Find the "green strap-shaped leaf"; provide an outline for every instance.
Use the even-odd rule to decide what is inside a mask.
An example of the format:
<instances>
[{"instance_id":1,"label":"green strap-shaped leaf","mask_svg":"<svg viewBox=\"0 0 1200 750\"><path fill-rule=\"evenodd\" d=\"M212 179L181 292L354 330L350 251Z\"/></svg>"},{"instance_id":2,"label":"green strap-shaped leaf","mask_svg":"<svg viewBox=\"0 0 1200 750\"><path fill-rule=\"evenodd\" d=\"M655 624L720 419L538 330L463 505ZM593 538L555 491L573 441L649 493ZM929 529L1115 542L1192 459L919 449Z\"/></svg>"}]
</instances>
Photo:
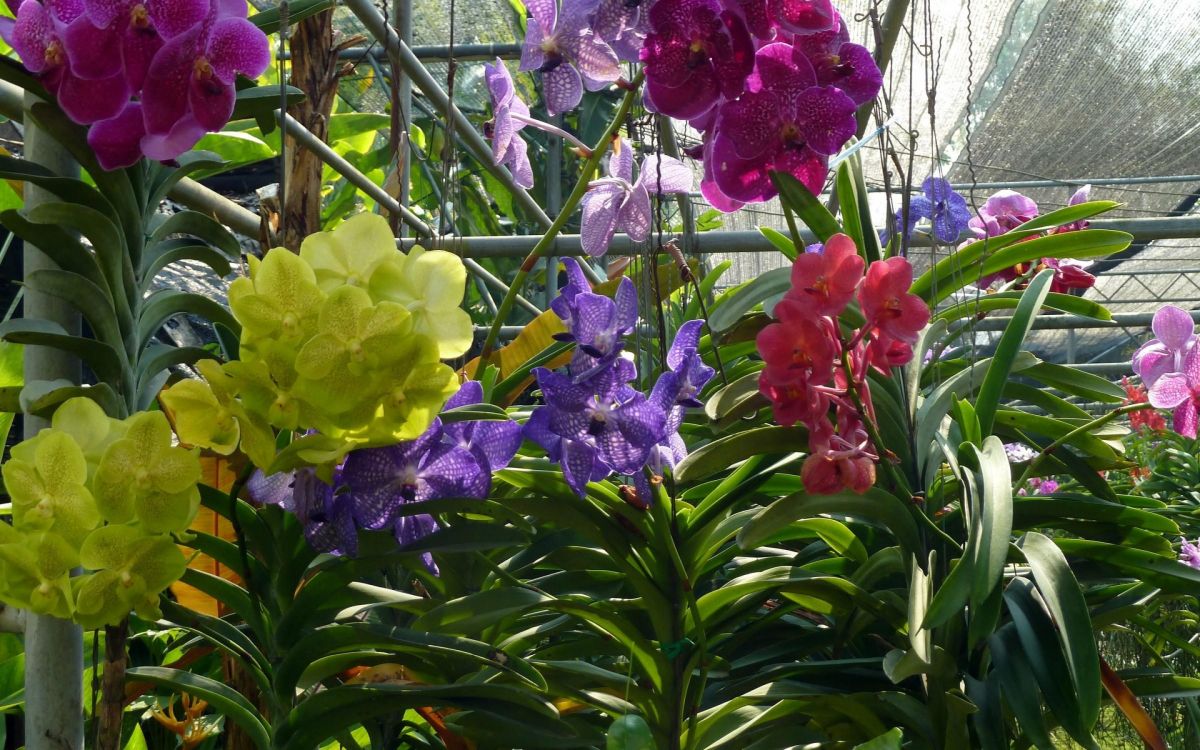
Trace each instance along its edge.
<instances>
[{"instance_id":1,"label":"green strap-shaped leaf","mask_svg":"<svg viewBox=\"0 0 1200 750\"><path fill-rule=\"evenodd\" d=\"M172 290L161 290L151 295L144 303L139 317L137 334L139 346L145 346L169 318L179 314L193 314L215 323L219 323L231 329L240 331L239 324L227 308L214 300L197 294Z\"/></svg>"},{"instance_id":2,"label":"green strap-shaped leaf","mask_svg":"<svg viewBox=\"0 0 1200 750\"><path fill-rule=\"evenodd\" d=\"M828 210L807 187L790 174L782 172L771 172L770 177L778 190L781 203L792 210L816 236L820 242L827 242L830 237L844 230Z\"/></svg>"},{"instance_id":3,"label":"green strap-shaped leaf","mask_svg":"<svg viewBox=\"0 0 1200 750\"><path fill-rule=\"evenodd\" d=\"M44 189L68 204L88 206L115 221L117 214L111 203L98 190L81 180L57 175L39 164L5 155L0 155L0 178L28 182Z\"/></svg>"},{"instance_id":4,"label":"green strap-shaped leaf","mask_svg":"<svg viewBox=\"0 0 1200 750\"><path fill-rule=\"evenodd\" d=\"M952 321L998 310L1012 309L1017 307L1023 293L1011 291L993 293L952 305L943 309L934 316L935 320ZM1095 301L1074 295L1050 292L1044 302L1045 308L1105 322L1112 320L1111 312Z\"/></svg>"},{"instance_id":5,"label":"green strap-shaped leaf","mask_svg":"<svg viewBox=\"0 0 1200 750\"><path fill-rule=\"evenodd\" d=\"M64 226L79 232L90 241L110 290L118 306L118 314L125 318L130 318L131 305L135 303L138 293L124 238L119 227L108 216L90 207L59 202L38 205L27 213L30 220L42 224Z\"/></svg>"},{"instance_id":6,"label":"green strap-shaped leaf","mask_svg":"<svg viewBox=\"0 0 1200 750\"><path fill-rule=\"evenodd\" d=\"M69 335L60 325L50 321L34 319L14 319L0 325L0 338L13 343L44 346L71 353L87 363L98 378L118 388L132 384L122 351L118 351L104 341Z\"/></svg>"},{"instance_id":7,"label":"green strap-shaped leaf","mask_svg":"<svg viewBox=\"0 0 1200 750\"><path fill-rule=\"evenodd\" d=\"M218 681L182 670L152 666L130 667L126 672L126 679L131 682L143 681L182 692L205 700L243 730L259 750L271 750L271 740L267 725L252 703L232 688Z\"/></svg>"},{"instance_id":8,"label":"green strap-shaped leaf","mask_svg":"<svg viewBox=\"0 0 1200 750\"><path fill-rule=\"evenodd\" d=\"M145 208L147 212L155 212L171 190L184 178L199 172L215 170L224 164L223 160L216 154L206 151L193 150L182 155L178 158L179 167L170 167L157 163L149 166L149 173L147 181L147 198Z\"/></svg>"},{"instance_id":9,"label":"green strap-shaped leaf","mask_svg":"<svg viewBox=\"0 0 1200 750\"><path fill-rule=\"evenodd\" d=\"M708 324L711 330L718 334L727 331L735 326L743 315L773 296L784 293L791 287L791 270L789 266L768 271L758 276L749 282L726 292L718 298L710 313Z\"/></svg>"},{"instance_id":10,"label":"green strap-shaped leaf","mask_svg":"<svg viewBox=\"0 0 1200 750\"><path fill-rule=\"evenodd\" d=\"M106 291L78 273L54 269L43 269L26 275L26 284L32 289L52 296L71 304L84 316L96 338L119 350L126 350L124 334L120 327L113 306L113 302Z\"/></svg>"},{"instance_id":11,"label":"green strap-shaped leaf","mask_svg":"<svg viewBox=\"0 0 1200 750\"><path fill-rule=\"evenodd\" d=\"M246 667L259 689L267 694L271 689L270 680L267 675L272 671L270 663L252 639L235 626L227 621L201 613L180 605L164 595L160 600L160 606L165 620L175 625L195 632L240 661Z\"/></svg>"},{"instance_id":12,"label":"green strap-shaped leaf","mask_svg":"<svg viewBox=\"0 0 1200 750\"><path fill-rule=\"evenodd\" d=\"M82 244L79 239L55 223L44 223L32 221L24 212L11 209L0 213L0 223L27 242L36 246L53 261L60 269L77 274L93 283L107 294L111 294L111 287L95 255Z\"/></svg>"},{"instance_id":13,"label":"green strap-shaped leaf","mask_svg":"<svg viewBox=\"0 0 1200 750\"><path fill-rule=\"evenodd\" d=\"M1033 321L1041 308L1054 277L1054 272L1048 269L1039 273L1029 284L1023 295L1020 303L1000 338L975 402L975 408L982 434L991 435L993 422L1003 388L1009 377L1028 332L1032 329Z\"/></svg>"},{"instance_id":14,"label":"green strap-shaped leaf","mask_svg":"<svg viewBox=\"0 0 1200 750\"><path fill-rule=\"evenodd\" d=\"M217 355L207 349L196 347L179 347L152 341L139 358L137 378L139 392L159 374L171 367L185 364L190 365L202 359L218 359Z\"/></svg>"},{"instance_id":15,"label":"green strap-shaped leaf","mask_svg":"<svg viewBox=\"0 0 1200 750\"><path fill-rule=\"evenodd\" d=\"M796 427L767 426L748 430L720 438L697 449L687 456L675 469L674 476L679 483L688 484L702 480L752 456L806 451L806 429Z\"/></svg>"},{"instance_id":16,"label":"green strap-shaped leaf","mask_svg":"<svg viewBox=\"0 0 1200 750\"><path fill-rule=\"evenodd\" d=\"M240 258L241 249L235 237L216 220L198 211L184 210L173 214L156 227L150 237L151 249L153 253L153 245L163 241L172 236L179 234L188 235L202 240L225 253L230 260Z\"/></svg>"},{"instance_id":17,"label":"green strap-shaped leaf","mask_svg":"<svg viewBox=\"0 0 1200 750\"><path fill-rule=\"evenodd\" d=\"M194 240L176 239L158 243L151 252L146 254L140 275L142 292L148 291L157 275L165 268L175 263L193 261L206 265L220 278L226 278L231 272L230 262L223 253L207 245L197 244Z\"/></svg>"},{"instance_id":18,"label":"green strap-shaped leaf","mask_svg":"<svg viewBox=\"0 0 1200 750\"><path fill-rule=\"evenodd\" d=\"M1042 712L1036 680L1015 627L1011 623L993 635L989 640L993 672L988 677L989 682L998 678L1004 698L1019 723L1021 730L1029 741L1040 750L1056 750L1050 738ZM1006 748L1010 745L1006 740L1002 746Z\"/></svg>"},{"instance_id":19,"label":"green strap-shaped leaf","mask_svg":"<svg viewBox=\"0 0 1200 750\"><path fill-rule=\"evenodd\" d=\"M973 608L980 608L1000 581L1007 558L1012 528L1012 479L1008 460L1001 440L992 434L985 439L982 450L968 444L963 448L972 458L971 462L977 474L975 486L977 496L972 499L972 536L977 536L977 543L974 539L968 542L968 551L972 555L974 574L970 600Z\"/></svg>"}]
</instances>

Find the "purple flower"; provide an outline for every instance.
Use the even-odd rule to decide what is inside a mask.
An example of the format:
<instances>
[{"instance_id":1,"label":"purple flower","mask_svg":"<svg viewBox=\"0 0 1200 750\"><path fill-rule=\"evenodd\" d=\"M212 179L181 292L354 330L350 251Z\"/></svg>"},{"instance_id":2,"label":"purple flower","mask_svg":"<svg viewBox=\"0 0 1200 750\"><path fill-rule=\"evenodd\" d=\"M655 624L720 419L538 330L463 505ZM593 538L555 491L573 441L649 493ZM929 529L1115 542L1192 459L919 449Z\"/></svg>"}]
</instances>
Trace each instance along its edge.
<instances>
[{"instance_id":1,"label":"purple flower","mask_svg":"<svg viewBox=\"0 0 1200 750\"><path fill-rule=\"evenodd\" d=\"M830 86L818 86L811 66L803 55L787 44L773 42L757 52L755 71L748 80L746 94L722 106L712 155L716 184L725 195L733 199L748 202L768 200L777 193L768 175L772 171L785 172L794 176L814 193L820 193L827 171L827 156L836 152L856 131L855 104L843 91Z\"/></svg>"},{"instance_id":2,"label":"purple flower","mask_svg":"<svg viewBox=\"0 0 1200 750\"><path fill-rule=\"evenodd\" d=\"M650 402L666 414L663 430L664 436L652 449L646 465L654 475L661 476L666 468L673 469L687 454L687 448L678 432L687 408L703 406L698 398L700 391L714 375L714 370L704 363L698 352L699 342L703 321L693 320L684 323L679 329L666 358L666 369L659 377L650 395ZM641 472L633 474L640 493L650 491Z\"/></svg>"},{"instance_id":3,"label":"purple flower","mask_svg":"<svg viewBox=\"0 0 1200 750\"><path fill-rule=\"evenodd\" d=\"M832 27L821 32L803 36L797 36L794 43L802 51L813 66L818 83L822 85L832 85L844 91L856 104L861 105L874 99L882 86L882 74L869 50L861 45L850 42L846 28L839 15Z\"/></svg>"},{"instance_id":4,"label":"purple flower","mask_svg":"<svg viewBox=\"0 0 1200 750\"><path fill-rule=\"evenodd\" d=\"M834 26L836 13L830 0L768 0L771 14L780 28L798 35L805 35L829 30Z\"/></svg>"},{"instance_id":5,"label":"purple flower","mask_svg":"<svg viewBox=\"0 0 1200 750\"><path fill-rule=\"evenodd\" d=\"M619 61L615 51L590 28L588 14L593 4L588 0L564 0L560 10L557 0L530 0L525 4L529 14L519 70L541 72L547 111L552 115L572 109L579 104L584 86L593 91L603 88L620 77Z\"/></svg>"},{"instance_id":6,"label":"purple flower","mask_svg":"<svg viewBox=\"0 0 1200 750\"><path fill-rule=\"evenodd\" d=\"M754 45L745 24L738 15L722 9L717 0L658 0L648 12L650 29L640 59L645 63L646 83L645 95L650 108L663 114L680 119L691 119L701 116L715 105L721 97L731 99L739 95L754 64Z\"/></svg>"},{"instance_id":7,"label":"purple flower","mask_svg":"<svg viewBox=\"0 0 1200 750\"><path fill-rule=\"evenodd\" d=\"M252 500L262 505L277 505L296 516L303 526L306 539L315 550L338 555L353 556L357 554L357 530L354 522L351 504L346 496L335 491L335 487L318 478L314 469L308 467L292 472L283 472L267 476L260 470L253 474L246 486Z\"/></svg>"},{"instance_id":8,"label":"purple flower","mask_svg":"<svg viewBox=\"0 0 1200 750\"><path fill-rule=\"evenodd\" d=\"M1181 538L1181 546L1179 556L1180 562L1193 568L1200 569L1200 539L1196 545L1191 543L1185 538Z\"/></svg>"},{"instance_id":9,"label":"purple flower","mask_svg":"<svg viewBox=\"0 0 1200 750\"><path fill-rule=\"evenodd\" d=\"M508 466L520 446L522 439L522 427L512 420L482 420L444 424L443 431L448 442L472 453L481 470L483 489L479 497L486 497L491 487L492 473ZM459 391L446 402L445 409L483 403L483 387L478 381L467 381L461 386Z\"/></svg>"},{"instance_id":10,"label":"purple flower","mask_svg":"<svg viewBox=\"0 0 1200 750\"><path fill-rule=\"evenodd\" d=\"M667 156L648 157L642 162L637 181L632 183L632 147L625 145L609 159L609 177L592 181L582 201L581 241L583 249L594 258L604 255L616 231L624 231L635 243L648 240L652 224L650 193L664 194L687 193L693 188L693 175L691 169L678 160Z\"/></svg>"},{"instance_id":11,"label":"purple flower","mask_svg":"<svg viewBox=\"0 0 1200 750\"><path fill-rule=\"evenodd\" d=\"M620 61L633 63L638 61L640 52L648 32L648 15L644 10L650 3L626 0L600 0L591 18L591 28L599 38L610 45Z\"/></svg>"},{"instance_id":12,"label":"purple flower","mask_svg":"<svg viewBox=\"0 0 1200 750\"><path fill-rule=\"evenodd\" d=\"M179 35L205 18L210 5L204 0L85 0L86 13L67 28L66 41L72 70L83 78L100 80L123 72L131 91L136 92L141 89L151 61L166 39Z\"/></svg>"},{"instance_id":13,"label":"purple flower","mask_svg":"<svg viewBox=\"0 0 1200 750\"><path fill-rule=\"evenodd\" d=\"M238 74L254 79L264 72L271 60L266 36L244 17L226 14L216 0L210 0L208 13L203 20L166 42L153 58L143 86L142 101L147 135L142 140L142 150L148 157L160 160L171 160L190 148L205 132L219 130L227 121L233 110L235 97L234 83Z\"/></svg>"},{"instance_id":14,"label":"purple flower","mask_svg":"<svg viewBox=\"0 0 1200 750\"><path fill-rule=\"evenodd\" d=\"M1011 190L1001 190L991 196L979 211L979 216L969 219L969 226L977 236L999 236L1036 217L1039 212L1037 204L1031 199L1024 195Z\"/></svg>"},{"instance_id":15,"label":"purple flower","mask_svg":"<svg viewBox=\"0 0 1200 750\"><path fill-rule=\"evenodd\" d=\"M1200 347L1193 342L1183 359L1180 371L1171 371L1157 377L1154 383L1149 389L1149 402L1157 408L1173 409L1173 429L1181 435L1191 438L1197 437L1198 417L1200 413Z\"/></svg>"},{"instance_id":16,"label":"purple flower","mask_svg":"<svg viewBox=\"0 0 1200 750\"><path fill-rule=\"evenodd\" d=\"M568 332L577 315L576 297L583 292L590 292L592 288L578 261L573 258L563 258L562 262L569 282L561 288L557 296L551 302L551 309L567 324ZM574 337L569 332L565 334L556 334L555 338L561 341L574 341Z\"/></svg>"},{"instance_id":17,"label":"purple flower","mask_svg":"<svg viewBox=\"0 0 1200 750\"><path fill-rule=\"evenodd\" d=\"M922 184L923 195L913 196L910 200L908 222L902 221L902 211L898 211L896 215L897 230L911 234L920 219L929 219L932 226L932 234L942 243L955 243L961 233L967 229L971 218L971 213L964 198L953 191L947 179L930 176Z\"/></svg>"},{"instance_id":18,"label":"purple flower","mask_svg":"<svg viewBox=\"0 0 1200 750\"><path fill-rule=\"evenodd\" d=\"M491 98L494 117L485 127L485 133L491 138L494 164L507 166L517 185L529 189L535 184L528 153L527 145L517 132L526 126L524 122L514 119L512 115L530 116L528 106L517 96L514 84L508 69L498 57L494 64L485 64L485 77Z\"/></svg>"},{"instance_id":19,"label":"purple flower","mask_svg":"<svg viewBox=\"0 0 1200 750\"><path fill-rule=\"evenodd\" d=\"M636 292L630 279L626 277L621 280L614 298L591 292L584 292L576 295L573 303L575 307L574 316L567 324L569 334L578 347L570 365L570 369L577 382L593 377L600 370L608 367L619 358L624 345L624 337L631 333L636 323L638 315Z\"/></svg>"},{"instance_id":20,"label":"purple flower","mask_svg":"<svg viewBox=\"0 0 1200 750\"><path fill-rule=\"evenodd\" d=\"M70 64L66 37L69 29L81 23L90 28L81 0L46 0L45 4L32 0L25 0L18 9L12 31L12 45L29 71L38 75L46 89L55 95L65 113L78 124L90 124L116 115L123 109L131 93L124 75L119 69L107 76L89 80L75 72Z\"/></svg>"},{"instance_id":21,"label":"purple flower","mask_svg":"<svg viewBox=\"0 0 1200 750\"><path fill-rule=\"evenodd\" d=\"M662 439L666 415L642 394L625 384L633 375L633 365L626 360L618 359L611 368L586 381L578 382L564 375L542 368L533 370L546 403L535 410L525 428L525 435L546 449L552 460L560 461L569 485L582 496L587 482L612 472L630 474L640 470L645 464L654 445Z\"/></svg>"},{"instance_id":22,"label":"purple flower","mask_svg":"<svg viewBox=\"0 0 1200 750\"><path fill-rule=\"evenodd\" d=\"M1152 393L1161 377L1172 372L1181 372L1187 354L1196 347L1198 338L1194 331L1195 325L1190 314L1181 308L1171 305L1165 305L1156 312L1151 323L1155 337L1140 347L1133 355L1132 369L1142 380L1146 388Z\"/></svg>"}]
</instances>

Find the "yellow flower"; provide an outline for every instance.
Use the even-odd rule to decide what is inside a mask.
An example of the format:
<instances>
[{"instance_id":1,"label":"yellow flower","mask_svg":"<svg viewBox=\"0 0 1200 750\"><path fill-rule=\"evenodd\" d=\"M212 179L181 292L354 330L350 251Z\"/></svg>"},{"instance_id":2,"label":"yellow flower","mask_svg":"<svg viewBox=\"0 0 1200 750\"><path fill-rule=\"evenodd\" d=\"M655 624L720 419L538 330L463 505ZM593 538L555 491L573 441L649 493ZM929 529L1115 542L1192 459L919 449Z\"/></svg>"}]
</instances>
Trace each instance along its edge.
<instances>
[{"instance_id":1,"label":"yellow flower","mask_svg":"<svg viewBox=\"0 0 1200 750\"><path fill-rule=\"evenodd\" d=\"M313 270L307 263L285 248L274 248L269 251L260 263L256 264L251 278L239 278L230 285L228 297L231 310L243 327L243 342L250 344L257 340L277 340L288 343L302 342L314 333L318 310L324 296L317 284Z\"/></svg>"},{"instance_id":2,"label":"yellow flower","mask_svg":"<svg viewBox=\"0 0 1200 750\"><path fill-rule=\"evenodd\" d=\"M82 451L67 433L49 427L36 438L31 462L14 457L4 464L2 472L6 489L12 499L14 527L20 531L53 531L71 544L78 545L88 533L100 523L100 515L91 493L85 485L87 478L87 463Z\"/></svg>"},{"instance_id":3,"label":"yellow flower","mask_svg":"<svg viewBox=\"0 0 1200 750\"><path fill-rule=\"evenodd\" d=\"M78 555L74 548L58 534L47 532L23 534L7 524L0 523L0 599L14 606L24 608L39 614L45 614L66 619L71 617L73 601L69 572L79 564Z\"/></svg>"},{"instance_id":4,"label":"yellow flower","mask_svg":"<svg viewBox=\"0 0 1200 750\"><path fill-rule=\"evenodd\" d=\"M389 259L377 268L370 279L370 291L373 299L391 301L405 306L412 315L413 331L437 342L439 358L444 359L460 356L468 350L472 342L472 328L470 316L461 307L465 291L466 270L460 258L446 251L427 251L416 245L408 255Z\"/></svg>"},{"instance_id":5,"label":"yellow flower","mask_svg":"<svg viewBox=\"0 0 1200 750\"><path fill-rule=\"evenodd\" d=\"M182 380L163 392L160 398L165 406L171 410L180 440L186 444L210 449L222 455L230 455L240 444L243 451L258 465L269 465L274 453L274 438L265 422L250 413L236 397L240 379L229 377L236 363L229 363L223 367L212 360L202 360L195 365L205 380Z\"/></svg>"},{"instance_id":6,"label":"yellow flower","mask_svg":"<svg viewBox=\"0 0 1200 750\"><path fill-rule=\"evenodd\" d=\"M129 418L127 434L108 447L100 463L94 481L96 503L105 519L111 523L120 524L135 520L146 533L185 531L198 510L200 498L197 486L200 476L199 460L191 451L172 445L170 427L162 412L141 412Z\"/></svg>"},{"instance_id":7,"label":"yellow flower","mask_svg":"<svg viewBox=\"0 0 1200 750\"><path fill-rule=\"evenodd\" d=\"M387 220L380 215L369 213L360 213L344 221L332 231L314 233L303 240L299 256L312 267L317 284L323 292L330 293L342 286L365 287L377 267L386 260L400 255Z\"/></svg>"},{"instance_id":8,"label":"yellow flower","mask_svg":"<svg viewBox=\"0 0 1200 750\"><path fill-rule=\"evenodd\" d=\"M97 572L72 580L76 603L76 621L88 628L117 623L133 610L146 619L156 619L161 616L158 604L158 593L182 576L186 566L186 559L168 535L146 535L134 527L123 525L109 525L96 530L85 541L80 551L80 561L83 566Z\"/></svg>"}]
</instances>

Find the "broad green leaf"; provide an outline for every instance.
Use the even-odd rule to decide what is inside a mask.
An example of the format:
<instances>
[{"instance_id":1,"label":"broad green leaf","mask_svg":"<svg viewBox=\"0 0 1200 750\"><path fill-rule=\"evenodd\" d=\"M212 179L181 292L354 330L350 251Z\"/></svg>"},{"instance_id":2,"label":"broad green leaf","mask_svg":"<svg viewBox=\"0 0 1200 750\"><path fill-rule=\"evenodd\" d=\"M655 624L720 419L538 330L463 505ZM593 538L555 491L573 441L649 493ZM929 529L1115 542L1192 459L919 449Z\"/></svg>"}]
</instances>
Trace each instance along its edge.
<instances>
[{"instance_id":1,"label":"broad green leaf","mask_svg":"<svg viewBox=\"0 0 1200 750\"><path fill-rule=\"evenodd\" d=\"M723 437L694 450L676 467L674 474L676 480L685 484L697 482L731 467L738 462L757 455L792 453L805 451L807 430L797 427L766 426L752 429Z\"/></svg>"},{"instance_id":2,"label":"broad green leaf","mask_svg":"<svg viewBox=\"0 0 1200 750\"><path fill-rule=\"evenodd\" d=\"M70 353L88 364L98 378L119 389L124 385L133 385L125 382L128 377L123 350L118 351L107 343L99 340L70 335L58 324L45 320L19 318L0 324L0 338L15 344L45 346Z\"/></svg>"},{"instance_id":3,"label":"broad green leaf","mask_svg":"<svg viewBox=\"0 0 1200 750\"><path fill-rule=\"evenodd\" d=\"M271 746L270 731L255 707L243 696L227 685L204 676L173 668L150 666L130 667L125 674L130 682L144 681L205 700L243 730L259 750L269 750Z\"/></svg>"},{"instance_id":4,"label":"broad green leaf","mask_svg":"<svg viewBox=\"0 0 1200 750\"><path fill-rule=\"evenodd\" d=\"M904 737L901 729L897 727L866 742L855 745L854 750L900 750L902 746Z\"/></svg>"},{"instance_id":5,"label":"broad green leaf","mask_svg":"<svg viewBox=\"0 0 1200 750\"><path fill-rule=\"evenodd\" d=\"M820 242L826 242L832 236L843 231L837 221L812 193L792 175L781 172L771 172L770 176L779 192L780 201L794 212L816 236Z\"/></svg>"},{"instance_id":6,"label":"broad green leaf","mask_svg":"<svg viewBox=\"0 0 1200 750\"><path fill-rule=\"evenodd\" d=\"M772 296L786 292L791 286L791 267L785 267L767 271L748 282L726 292L719 297L710 312L708 323L710 330L718 334L728 331L738 323L744 313L748 312Z\"/></svg>"},{"instance_id":7,"label":"broad green leaf","mask_svg":"<svg viewBox=\"0 0 1200 750\"><path fill-rule=\"evenodd\" d=\"M758 230L765 238L790 260L794 260L798 255L798 251L791 238L770 227L760 226Z\"/></svg>"},{"instance_id":8,"label":"broad green leaf","mask_svg":"<svg viewBox=\"0 0 1200 750\"><path fill-rule=\"evenodd\" d=\"M977 538L968 541L968 553L972 555L973 583L970 602L973 608L980 608L1000 580L1007 557L1012 528L1012 480L1008 460L1001 440L993 435L987 437L981 451L971 445L963 446L969 455L973 454L971 463L979 476L974 486L977 496L972 498L972 536Z\"/></svg>"},{"instance_id":9,"label":"broad green leaf","mask_svg":"<svg viewBox=\"0 0 1200 750\"><path fill-rule=\"evenodd\" d=\"M171 215L155 227L150 239L151 242L157 244L175 235L186 235L200 239L221 251L231 260L240 259L241 249L235 237L223 226L213 218L197 211L183 210Z\"/></svg>"},{"instance_id":10,"label":"broad green leaf","mask_svg":"<svg viewBox=\"0 0 1200 750\"><path fill-rule=\"evenodd\" d=\"M1041 308L1054 277L1053 271L1047 270L1039 273L1029 284L1023 295L1019 305L998 342L975 402L975 409L982 433L986 435L991 434L993 422L1004 384L1008 380L1025 339L1032 327L1034 319Z\"/></svg>"}]
</instances>

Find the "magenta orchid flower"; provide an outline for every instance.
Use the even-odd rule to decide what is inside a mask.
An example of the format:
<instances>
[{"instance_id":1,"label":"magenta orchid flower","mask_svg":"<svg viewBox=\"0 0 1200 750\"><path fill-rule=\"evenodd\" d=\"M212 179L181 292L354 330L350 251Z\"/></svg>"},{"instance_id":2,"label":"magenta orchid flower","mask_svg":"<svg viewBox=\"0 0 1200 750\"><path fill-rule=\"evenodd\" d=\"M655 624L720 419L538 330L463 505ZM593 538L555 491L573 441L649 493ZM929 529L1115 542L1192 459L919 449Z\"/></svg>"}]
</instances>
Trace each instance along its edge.
<instances>
[{"instance_id":1,"label":"magenta orchid flower","mask_svg":"<svg viewBox=\"0 0 1200 750\"><path fill-rule=\"evenodd\" d=\"M29 71L37 75L48 91L55 95L64 112L75 122L86 125L115 116L123 109L131 92L124 75L119 69L105 77L97 76L89 80L72 70L66 39L68 29L81 22L90 27L90 23L83 15L83 6L81 0L46 0L45 4L33 0L25 0L19 8L12 30L12 45Z\"/></svg>"},{"instance_id":2,"label":"magenta orchid flower","mask_svg":"<svg viewBox=\"0 0 1200 750\"><path fill-rule=\"evenodd\" d=\"M262 74L270 63L269 44L264 34L244 17L223 14L216 0L210 0L208 15L203 20L166 42L153 59L141 94L147 135L141 141L143 152L149 157L160 160L173 159L193 146L205 132L219 130L228 120L233 110L236 93L234 83L238 73L252 79Z\"/></svg>"},{"instance_id":3,"label":"magenta orchid flower","mask_svg":"<svg viewBox=\"0 0 1200 750\"><path fill-rule=\"evenodd\" d=\"M781 29L800 35L804 35L827 31L834 25L836 13L830 0L769 0L769 10L776 23Z\"/></svg>"},{"instance_id":4,"label":"magenta orchid flower","mask_svg":"<svg viewBox=\"0 0 1200 750\"><path fill-rule=\"evenodd\" d=\"M652 223L650 194L673 194L690 192L694 181L691 169L678 160L667 156L648 157L642 162L636 183L632 181L632 148L625 144L609 161L610 176L591 182L582 202L581 240L583 249L591 256L598 257L605 253L616 231L624 231L635 243L648 240Z\"/></svg>"},{"instance_id":5,"label":"magenta orchid flower","mask_svg":"<svg viewBox=\"0 0 1200 750\"><path fill-rule=\"evenodd\" d=\"M615 52L590 26L588 15L594 4L586 0L564 0L560 9L557 0L527 0L526 7L529 14L519 70L524 71L539 71L542 75L546 109L552 115L572 109L579 104L584 87L593 91L600 90L620 77L619 61Z\"/></svg>"},{"instance_id":6,"label":"magenta orchid flower","mask_svg":"<svg viewBox=\"0 0 1200 750\"><path fill-rule=\"evenodd\" d=\"M141 89L151 61L166 39L179 35L204 19L209 8L206 0L85 0L85 14L69 25L66 31L66 41L72 69L76 74L88 79L103 79L120 73L124 75L131 91L136 92Z\"/></svg>"},{"instance_id":7,"label":"magenta orchid flower","mask_svg":"<svg viewBox=\"0 0 1200 750\"><path fill-rule=\"evenodd\" d=\"M741 17L722 8L716 0L658 0L648 13L650 30L641 53L641 59L645 64L646 83L645 96L650 107L657 112L680 119L695 119L715 106L721 98L732 99L740 94L754 64L753 41Z\"/></svg>"},{"instance_id":8,"label":"magenta orchid flower","mask_svg":"<svg viewBox=\"0 0 1200 750\"><path fill-rule=\"evenodd\" d=\"M760 48L756 56L756 69L747 82L747 92L736 100L724 104L720 111L713 153L715 183L723 194L735 200L750 202L768 200L777 192L769 177L771 170L791 174L814 193L820 193L827 171L827 157L837 151L856 132L855 104L845 93L834 87L816 85L815 75L807 59L789 44L773 43Z\"/></svg>"},{"instance_id":9,"label":"magenta orchid flower","mask_svg":"<svg viewBox=\"0 0 1200 750\"><path fill-rule=\"evenodd\" d=\"M1155 408L1173 409L1173 429L1179 434L1189 438L1196 438L1198 423L1200 419L1200 346L1192 345L1182 363L1182 371L1166 373L1157 379L1154 385L1149 390L1149 401Z\"/></svg>"}]
</instances>

